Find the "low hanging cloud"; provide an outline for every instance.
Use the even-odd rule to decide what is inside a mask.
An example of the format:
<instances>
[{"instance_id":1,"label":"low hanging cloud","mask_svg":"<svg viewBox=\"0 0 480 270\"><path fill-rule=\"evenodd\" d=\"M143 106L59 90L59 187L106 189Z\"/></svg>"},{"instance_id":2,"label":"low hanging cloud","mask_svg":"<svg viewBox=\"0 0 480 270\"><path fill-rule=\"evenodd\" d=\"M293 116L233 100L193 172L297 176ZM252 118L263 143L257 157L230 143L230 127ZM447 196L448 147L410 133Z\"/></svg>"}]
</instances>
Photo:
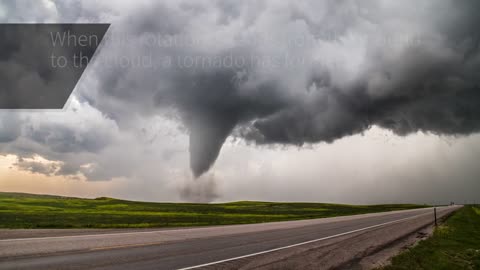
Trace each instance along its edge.
<instances>
[{"instance_id":1,"label":"low hanging cloud","mask_svg":"<svg viewBox=\"0 0 480 270\"><path fill-rule=\"evenodd\" d=\"M21 129L19 124L20 120L16 115L9 116L11 117L0 116L0 143L6 143L11 142L15 140L19 137L21 133Z\"/></svg>"},{"instance_id":2,"label":"low hanging cloud","mask_svg":"<svg viewBox=\"0 0 480 270\"><path fill-rule=\"evenodd\" d=\"M41 174L45 175L50 176L56 175L59 170L61 166L61 165L54 162L49 162L45 160L39 160L38 158L28 159L24 159L20 157L17 160L13 165L14 166L18 169L36 174Z\"/></svg>"}]
</instances>

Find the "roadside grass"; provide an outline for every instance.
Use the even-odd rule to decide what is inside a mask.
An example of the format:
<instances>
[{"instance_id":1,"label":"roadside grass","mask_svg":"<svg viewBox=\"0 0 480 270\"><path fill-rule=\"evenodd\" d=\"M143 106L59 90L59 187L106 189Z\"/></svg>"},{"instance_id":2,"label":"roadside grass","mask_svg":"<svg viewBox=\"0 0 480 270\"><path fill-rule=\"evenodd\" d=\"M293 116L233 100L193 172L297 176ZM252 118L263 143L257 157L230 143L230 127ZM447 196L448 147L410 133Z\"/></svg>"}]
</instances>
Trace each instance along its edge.
<instances>
[{"instance_id":1,"label":"roadside grass","mask_svg":"<svg viewBox=\"0 0 480 270\"><path fill-rule=\"evenodd\" d=\"M140 228L163 227L200 226L213 225L242 224L307 219L339 216L419 208L427 206L422 205L402 204L378 205L349 205L314 203L281 203L248 201L216 204L182 203L157 203L128 201L109 198L85 199L56 196L15 193L0 193L0 228Z\"/></svg>"},{"instance_id":2,"label":"roadside grass","mask_svg":"<svg viewBox=\"0 0 480 270\"><path fill-rule=\"evenodd\" d=\"M384 270L416 269L431 270L480 269L480 209L470 206L465 206L448 219L445 223L437 228L432 236L411 249L393 258L392 265L382 268Z\"/></svg>"}]
</instances>

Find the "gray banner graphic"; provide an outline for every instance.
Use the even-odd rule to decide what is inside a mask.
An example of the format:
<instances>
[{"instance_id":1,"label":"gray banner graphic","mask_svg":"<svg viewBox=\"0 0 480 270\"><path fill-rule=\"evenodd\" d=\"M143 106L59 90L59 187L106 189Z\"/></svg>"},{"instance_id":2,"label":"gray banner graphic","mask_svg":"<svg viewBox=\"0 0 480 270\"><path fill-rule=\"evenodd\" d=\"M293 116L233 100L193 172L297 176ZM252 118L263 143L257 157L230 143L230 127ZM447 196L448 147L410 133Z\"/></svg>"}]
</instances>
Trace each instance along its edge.
<instances>
[{"instance_id":1,"label":"gray banner graphic","mask_svg":"<svg viewBox=\"0 0 480 270\"><path fill-rule=\"evenodd\" d=\"M62 109L100 44L110 25L106 24L0 24L0 109Z\"/></svg>"}]
</instances>

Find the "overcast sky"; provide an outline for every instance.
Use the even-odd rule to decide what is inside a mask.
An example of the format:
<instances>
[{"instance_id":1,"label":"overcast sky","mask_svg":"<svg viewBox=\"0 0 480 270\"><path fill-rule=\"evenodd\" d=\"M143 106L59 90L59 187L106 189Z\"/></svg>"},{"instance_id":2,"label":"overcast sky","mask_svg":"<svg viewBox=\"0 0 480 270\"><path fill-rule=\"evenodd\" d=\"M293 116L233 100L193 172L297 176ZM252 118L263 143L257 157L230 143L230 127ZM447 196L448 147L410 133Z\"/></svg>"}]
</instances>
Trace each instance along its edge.
<instances>
[{"instance_id":1,"label":"overcast sky","mask_svg":"<svg viewBox=\"0 0 480 270\"><path fill-rule=\"evenodd\" d=\"M106 196L150 201L225 201L244 200L307 201L357 203L391 203L396 202L439 203L480 201L480 101L479 0L437 0L403 1L388 0L256 1L211 0L199 1L150 1L0 0L0 23L55 23L88 22L111 23L110 29L63 111L0 111L0 190L94 197Z\"/></svg>"}]
</instances>

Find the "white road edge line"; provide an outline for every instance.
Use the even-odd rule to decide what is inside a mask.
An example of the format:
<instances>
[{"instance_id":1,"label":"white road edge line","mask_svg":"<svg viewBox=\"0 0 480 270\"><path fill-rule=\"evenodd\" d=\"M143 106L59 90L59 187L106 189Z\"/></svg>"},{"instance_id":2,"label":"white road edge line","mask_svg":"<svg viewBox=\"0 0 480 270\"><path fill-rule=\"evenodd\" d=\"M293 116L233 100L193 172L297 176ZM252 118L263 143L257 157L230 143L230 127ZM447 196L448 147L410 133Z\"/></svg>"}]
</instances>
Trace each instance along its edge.
<instances>
[{"instance_id":1,"label":"white road edge line","mask_svg":"<svg viewBox=\"0 0 480 270\"><path fill-rule=\"evenodd\" d=\"M383 223L371 226L342 233L325 237L307 241L299 243L281 247L263 251L246 255L236 257L217 261L209 263L182 268L177 270L186 270L195 269L222 263L241 259L255 256L270 253L277 251L286 249L300 246L333 238L342 236L358 232L391 224L396 223L421 216L426 215L431 215L431 213L425 213L401 219Z\"/></svg>"},{"instance_id":2,"label":"white road edge line","mask_svg":"<svg viewBox=\"0 0 480 270\"><path fill-rule=\"evenodd\" d=\"M141 232L143 231L135 232L114 233L110 233L102 234L104 233L85 235L75 235L63 236L41 237L24 238L4 239L0 239L0 243L3 242L27 241L56 239L71 238L93 237L112 236L118 236L129 235L140 234L163 233L167 232L184 231L195 230L207 228L212 228L210 227L205 227L203 228L193 228L171 229L165 229L161 230L149 231ZM430 208L422 208L406 210L399 210L402 211L419 211L423 210L430 209ZM388 214L395 214L387 211L387 212L368 213L371 214L383 213ZM226 225L229 226L236 226L242 224L235 224L233 225ZM346 216L338 216L341 217L348 217ZM318 219L324 219L323 217ZM252 225L251 223L247 225Z\"/></svg>"}]
</instances>

